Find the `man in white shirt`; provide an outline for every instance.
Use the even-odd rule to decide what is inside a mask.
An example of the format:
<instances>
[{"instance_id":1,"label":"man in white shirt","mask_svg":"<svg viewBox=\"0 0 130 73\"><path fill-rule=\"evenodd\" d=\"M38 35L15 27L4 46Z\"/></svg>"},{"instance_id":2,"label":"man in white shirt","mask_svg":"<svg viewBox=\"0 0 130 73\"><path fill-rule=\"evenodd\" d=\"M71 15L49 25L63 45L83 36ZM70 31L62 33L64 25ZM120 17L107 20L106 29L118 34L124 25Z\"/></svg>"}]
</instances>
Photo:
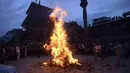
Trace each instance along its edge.
<instances>
[{"instance_id":1,"label":"man in white shirt","mask_svg":"<svg viewBox=\"0 0 130 73\"><path fill-rule=\"evenodd\" d=\"M18 44L16 47L17 59L18 61L20 58L20 48Z\"/></svg>"}]
</instances>

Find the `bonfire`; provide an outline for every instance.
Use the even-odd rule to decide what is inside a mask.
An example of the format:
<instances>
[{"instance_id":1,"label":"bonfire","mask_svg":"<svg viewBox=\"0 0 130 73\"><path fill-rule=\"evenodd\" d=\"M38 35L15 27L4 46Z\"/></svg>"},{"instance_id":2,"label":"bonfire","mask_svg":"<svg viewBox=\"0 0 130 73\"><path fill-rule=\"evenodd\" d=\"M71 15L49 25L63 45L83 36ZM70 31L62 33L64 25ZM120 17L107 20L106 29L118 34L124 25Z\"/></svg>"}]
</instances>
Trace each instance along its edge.
<instances>
[{"instance_id":1,"label":"bonfire","mask_svg":"<svg viewBox=\"0 0 130 73\"><path fill-rule=\"evenodd\" d=\"M44 47L46 50L46 51L50 51L51 55L53 58L51 61L51 63L49 62L44 62L43 64L46 66L50 64L53 65L63 67L73 65L81 65L79 62L79 60L74 58L73 55L72 51L71 51L69 46L70 46L68 42L67 41L68 37L67 39L67 34L63 26L64 24L64 17L68 15L67 14L66 11L62 9L58 6L57 6L50 15L51 20L54 22L54 27L52 32L50 38L49 44L44 44L43 48Z\"/></svg>"}]
</instances>

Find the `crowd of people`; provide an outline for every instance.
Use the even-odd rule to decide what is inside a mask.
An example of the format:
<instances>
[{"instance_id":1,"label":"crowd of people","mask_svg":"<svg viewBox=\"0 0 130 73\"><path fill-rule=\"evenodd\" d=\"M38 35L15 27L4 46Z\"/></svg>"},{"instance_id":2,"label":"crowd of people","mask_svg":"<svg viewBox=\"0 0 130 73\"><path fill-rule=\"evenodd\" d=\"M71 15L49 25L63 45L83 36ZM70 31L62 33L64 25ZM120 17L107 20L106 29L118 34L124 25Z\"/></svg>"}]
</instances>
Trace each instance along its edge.
<instances>
[{"instance_id":1,"label":"crowd of people","mask_svg":"<svg viewBox=\"0 0 130 73\"><path fill-rule=\"evenodd\" d=\"M127 63L130 49L129 43L130 45L130 43L126 42L122 42L124 43L117 41L113 41L115 42L109 42L106 46L105 44L100 42L99 44L99 42L93 43L89 43L89 45L86 44L88 43L80 44L72 44L72 48L76 50L77 51L76 54L78 53L82 53L83 54L84 53L94 55L94 58L96 61L99 56L103 61L104 59L104 57L113 56L115 55L116 56L115 61L116 59L116 66L120 66L120 64L121 62L122 64L121 65L124 66L126 66L126 61Z\"/></svg>"},{"instance_id":2,"label":"crowd of people","mask_svg":"<svg viewBox=\"0 0 130 73\"><path fill-rule=\"evenodd\" d=\"M23 55L26 59L27 55L27 50L25 46L17 44L17 45L13 47L14 46L9 45L1 46L0 53L0 57L1 55L2 59L0 59L0 63L4 64L5 63L8 61L13 60L19 60L21 56L22 53L22 57Z\"/></svg>"},{"instance_id":3,"label":"crowd of people","mask_svg":"<svg viewBox=\"0 0 130 73\"><path fill-rule=\"evenodd\" d=\"M125 42L123 46L120 42L116 41L114 46L113 47L111 43L110 46L112 47L109 47L110 49L115 51L116 57L116 66L120 66L121 64L119 63L122 63L122 66L126 66L126 60L128 60L128 46L129 48L128 43L127 45ZM100 44L97 44L94 46L95 50L95 61L97 56L101 57L102 60L104 60L102 52L102 49ZM120 62L121 61L123 62Z\"/></svg>"},{"instance_id":4,"label":"crowd of people","mask_svg":"<svg viewBox=\"0 0 130 73\"><path fill-rule=\"evenodd\" d=\"M5 45L1 45L0 48L0 73L17 73L16 68L12 66L9 65L9 63L13 60L19 60L22 54L23 52L24 54L23 55L26 59L27 55L27 50L25 46L21 45L18 44L14 46L7 44Z\"/></svg>"},{"instance_id":5,"label":"crowd of people","mask_svg":"<svg viewBox=\"0 0 130 73\"><path fill-rule=\"evenodd\" d=\"M116 41L112 43L108 43L108 45L104 45L104 44L100 42L101 43L97 42L99 43L95 42L97 43L92 43L90 44L89 42L89 46L87 43L75 44L71 44L71 46L73 53L80 54L90 54L90 53L94 55L94 60L97 60L99 56L103 61L105 58L105 57L109 56L114 53L115 56L116 54L115 60L116 58L116 65L118 66L123 65L121 66L126 66L125 61L129 59L128 58L129 52L128 53L130 46L128 45L130 44L125 42L123 43L118 42L120 41ZM1 47L0 51L0 55L2 58L1 60L0 58L0 63L4 64L5 63L7 62L5 61L16 60L20 60L21 55L26 58L27 56L27 47L23 46L25 45L16 44L14 47L9 45L3 46ZM121 62L122 61L124 62Z\"/></svg>"}]
</instances>

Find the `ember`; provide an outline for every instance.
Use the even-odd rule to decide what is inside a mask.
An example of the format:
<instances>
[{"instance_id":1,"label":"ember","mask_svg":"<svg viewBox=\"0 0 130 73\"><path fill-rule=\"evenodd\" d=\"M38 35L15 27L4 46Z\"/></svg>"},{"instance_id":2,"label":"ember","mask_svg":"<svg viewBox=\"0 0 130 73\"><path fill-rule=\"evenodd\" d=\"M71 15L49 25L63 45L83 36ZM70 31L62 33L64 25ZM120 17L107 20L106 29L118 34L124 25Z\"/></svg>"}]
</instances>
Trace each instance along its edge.
<instances>
[{"instance_id":1,"label":"ember","mask_svg":"<svg viewBox=\"0 0 130 73\"><path fill-rule=\"evenodd\" d=\"M51 56L53 56L53 58L51 62L52 63L48 62L47 62L42 63L46 66L49 64L52 64L58 66L63 67L71 65L81 65L78 61L78 59L73 58L72 53L70 50L69 45L67 41L67 36L66 32L63 27L64 21L64 17L68 15L67 14L66 11L62 10L61 8L57 6L54 10L50 16L50 17L52 20L53 22L54 20L54 26L53 31L50 38L50 44L46 44L45 43L44 48L46 48L46 50L51 52ZM58 20L56 19L57 17L58 19Z\"/></svg>"}]
</instances>

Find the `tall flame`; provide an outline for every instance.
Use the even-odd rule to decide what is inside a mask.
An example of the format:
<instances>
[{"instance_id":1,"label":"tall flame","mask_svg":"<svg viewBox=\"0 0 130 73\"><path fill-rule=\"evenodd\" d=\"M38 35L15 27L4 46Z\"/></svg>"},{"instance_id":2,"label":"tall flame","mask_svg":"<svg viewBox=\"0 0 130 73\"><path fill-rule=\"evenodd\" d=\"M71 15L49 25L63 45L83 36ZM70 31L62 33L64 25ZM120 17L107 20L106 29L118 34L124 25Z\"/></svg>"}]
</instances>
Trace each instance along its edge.
<instances>
[{"instance_id":1,"label":"tall flame","mask_svg":"<svg viewBox=\"0 0 130 73\"><path fill-rule=\"evenodd\" d=\"M50 16L50 17L52 20L53 22L54 20L54 28L50 38L50 42L49 40L50 44L49 45L47 44L44 45L44 49L45 47L47 51L51 51L51 55L53 56L53 61L52 59L53 64L63 67L64 67L65 62L67 62L69 64L73 64L80 65L80 63L78 63L78 59L73 58L72 53L69 48L69 45L67 41L67 36L66 32L63 27L64 21L64 17L68 15L67 14L66 11L62 10L61 8L57 6L53 11ZM58 20L55 18L58 17ZM48 63L43 63L46 64Z\"/></svg>"}]
</instances>

